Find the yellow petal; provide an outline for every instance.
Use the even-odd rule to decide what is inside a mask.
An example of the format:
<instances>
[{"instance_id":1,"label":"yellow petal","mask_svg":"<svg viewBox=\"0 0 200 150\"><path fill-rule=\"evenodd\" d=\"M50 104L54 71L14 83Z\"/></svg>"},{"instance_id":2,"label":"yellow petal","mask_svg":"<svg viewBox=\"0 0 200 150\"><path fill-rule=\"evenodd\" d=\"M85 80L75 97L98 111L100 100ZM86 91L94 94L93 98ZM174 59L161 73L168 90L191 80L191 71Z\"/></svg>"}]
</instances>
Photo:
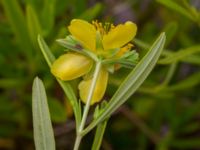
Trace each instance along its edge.
<instances>
[{"instance_id":1,"label":"yellow petal","mask_svg":"<svg viewBox=\"0 0 200 150\"><path fill-rule=\"evenodd\" d=\"M68 28L71 34L82 44L83 44L84 47L92 51L95 51L96 47L96 30L94 26L86 21L78 19L73 19L71 22L70 26Z\"/></svg>"},{"instance_id":2,"label":"yellow petal","mask_svg":"<svg viewBox=\"0 0 200 150\"><path fill-rule=\"evenodd\" d=\"M105 93L107 85L108 79L108 72L104 69L102 68L100 71L96 84L93 95L92 99L90 104L93 105L95 103L99 102L103 97ZM92 82L92 78L90 79L81 81L79 85L79 92L81 100L85 103L86 103L90 88Z\"/></svg>"},{"instance_id":3,"label":"yellow petal","mask_svg":"<svg viewBox=\"0 0 200 150\"><path fill-rule=\"evenodd\" d=\"M111 32L110 30L106 36L105 34L102 41L103 45L103 46L105 50L117 48L119 48L123 46L127 43L131 41L134 37L136 34L137 28L136 24L132 23L134 22L128 21L124 24L121 24L117 26L113 29L111 29Z\"/></svg>"},{"instance_id":4,"label":"yellow petal","mask_svg":"<svg viewBox=\"0 0 200 150\"><path fill-rule=\"evenodd\" d=\"M53 75L61 79L62 80L72 80L81 76L87 73L88 73L92 66L92 60L82 55L74 53L69 53L61 56L54 62L51 68L51 71Z\"/></svg>"}]
</instances>

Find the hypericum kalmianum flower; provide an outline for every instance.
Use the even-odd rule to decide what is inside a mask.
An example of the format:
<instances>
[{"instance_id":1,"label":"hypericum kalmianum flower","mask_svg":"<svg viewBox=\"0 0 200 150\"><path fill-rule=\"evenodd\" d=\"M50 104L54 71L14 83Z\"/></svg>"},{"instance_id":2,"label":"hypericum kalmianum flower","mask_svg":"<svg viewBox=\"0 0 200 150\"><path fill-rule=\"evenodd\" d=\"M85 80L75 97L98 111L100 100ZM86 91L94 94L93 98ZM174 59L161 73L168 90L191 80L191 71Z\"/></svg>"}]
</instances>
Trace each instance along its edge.
<instances>
[{"instance_id":1,"label":"hypericum kalmianum flower","mask_svg":"<svg viewBox=\"0 0 200 150\"><path fill-rule=\"evenodd\" d=\"M78 19L73 19L68 27L68 31L72 34L63 39L56 40L67 49L66 54L60 56L53 64L51 68L51 72L58 78L65 81L72 80L77 78L83 76L83 80L79 84L79 91L80 99L85 103L88 96L89 91L93 77L94 68L92 69L96 61L100 60L102 63L101 69L99 73L91 102L91 105L95 103L100 101L103 97L105 93L107 85L108 80L109 72L114 72L114 70L120 66L133 67L137 61L138 55L135 51L130 49L134 46L129 43L133 38L136 34L137 29L136 25L132 21L128 21L123 24L115 25L107 23L103 24L96 21L93 21L91 24L86 21Z\"/></svg>"}]
</instances>

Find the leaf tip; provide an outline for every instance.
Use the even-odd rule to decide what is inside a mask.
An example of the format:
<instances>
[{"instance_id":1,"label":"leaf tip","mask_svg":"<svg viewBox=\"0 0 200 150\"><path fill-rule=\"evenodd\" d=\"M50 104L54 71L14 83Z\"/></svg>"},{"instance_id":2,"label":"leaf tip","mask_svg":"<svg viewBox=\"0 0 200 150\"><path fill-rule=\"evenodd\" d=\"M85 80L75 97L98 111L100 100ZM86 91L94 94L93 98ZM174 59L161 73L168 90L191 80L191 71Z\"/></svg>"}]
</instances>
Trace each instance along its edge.
<instances>
[{"instance_id":1,"label":"leaf tip","mask_svg":"<svg viewBox=\"0 0 200 150\"><path fill-rule=\"evenodd\" d=\"M158 39L159 39L162 41L161 44L162 42L164 46L166 39L166 33L164 32L162 32L159 37Z\"/></svg>"},{"instance_id":2,"label":"leaf tip","mask_svg":"<svg viewBox=\"0 0 200 150\"><path fill-rule=\"evenodd\" d=\"M41 82L41 80L38 76L36 76L33 81L33 88L37 83Z\"/></svg>"},{"instance_id":3,"label":"leaf tip","mask_svg":"<svg viewBox=\"0 0 200 150\"><path fill-rule=\"evenodd\" d=\"M40 79L37 75L34 79L34 81L36 81L40 80Z\"/></svg>"},{"instance_id":4,"label":"leaf tip","mask_svg":"<svg viewBox=\"0 0 200 150\"><path fill-rule=\"evenodd\" d=\"M41 35L39 33L37 36L38 41L41 40Z\"/></svg>"},{"instance_id":5,"label":"leaf tip","mask_svg":"<svg viewBox=\"0 0 200 150\"><path fill-rule=\"evenodd\" d=\"M163 32L160 34L165 37L167 35L165 34L167 33Z\"/></svg>"},{"instance_id":6,"label":"leaf tip","mask_svg":"<svg viewBox=\"0 0 200 150\"><path fill-rule=\"evenodd\" d=\"M63 43L63 39L57 39L56 42L61 43Z\"/></svg>"}]
</instances>

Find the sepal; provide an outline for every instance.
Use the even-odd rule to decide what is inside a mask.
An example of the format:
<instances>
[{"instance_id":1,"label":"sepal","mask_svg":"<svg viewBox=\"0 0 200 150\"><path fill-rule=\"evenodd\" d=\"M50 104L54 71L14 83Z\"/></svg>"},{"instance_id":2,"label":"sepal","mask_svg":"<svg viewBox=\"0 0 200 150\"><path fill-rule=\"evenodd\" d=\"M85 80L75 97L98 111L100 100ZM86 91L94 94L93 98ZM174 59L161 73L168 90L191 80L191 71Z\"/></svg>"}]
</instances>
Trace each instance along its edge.
<instances>
[{"instance_id":1,"label":"sepal","mask_svg":"<svg viewBox=\"0 0 200 150\"><path fill-rule=\"evenodd\" d=\"M95 54L89 50L85 49L72 35L67 36L65 39L60 39L56 40L60 45L68 49L66 50L69 51L76 52L92 59L96 61L97 60L98 60L97 56L95 55L97 54Z\"/></svg>"}]
</instances>

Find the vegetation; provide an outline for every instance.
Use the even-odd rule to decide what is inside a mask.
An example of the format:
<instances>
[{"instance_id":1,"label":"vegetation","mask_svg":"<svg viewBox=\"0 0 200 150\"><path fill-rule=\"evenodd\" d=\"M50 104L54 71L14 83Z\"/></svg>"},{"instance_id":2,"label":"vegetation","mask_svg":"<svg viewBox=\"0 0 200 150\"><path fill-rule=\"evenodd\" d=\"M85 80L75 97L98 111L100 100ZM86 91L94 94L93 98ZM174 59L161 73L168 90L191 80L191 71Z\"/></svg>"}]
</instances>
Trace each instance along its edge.
<instances>
[{"instance_id":1,"label":"vegetation","mask_svg":"<svg viewBox=\"0 0 200 150\"><path fill-rule=\"evenodd\" d=\"M138 63L132 68L121 68L109 75L108 85L104 96L109 102L101 102L91 106L86 125L82 133L84 136L79 149L91 149L120 150L136 149L141 150L153 149L164 150L170 149L181 150L200 149L200 124L199 120L200 100L199 87L200 79L200 46L199 42L200 36L200 4L198 0L141 0L128 1L110 0L106 1L84 0L0 0L0 6L0 77L0 149L12 150L17 149L24 150L41 149L64 149L68 150L73 149L77 131L81 118L84 104L78 101L78 87L80 79L68 81L57 80L51 73L49 68L56 58L65 53L65 48L59 45L55 40L65 38L69 33L67 27L74 18L90 21L95 20L102 22L112 22L116 25L129 20L136 23L138 28L136 36L132 41L134 48L139 55ZM164 35L159 33L166 32L166 41ZM71 101L76 101L74 107ZM44 130L40 130L41 124ZM53 122L53 131L51 126Z\"/></svg>"}]
</instances>

